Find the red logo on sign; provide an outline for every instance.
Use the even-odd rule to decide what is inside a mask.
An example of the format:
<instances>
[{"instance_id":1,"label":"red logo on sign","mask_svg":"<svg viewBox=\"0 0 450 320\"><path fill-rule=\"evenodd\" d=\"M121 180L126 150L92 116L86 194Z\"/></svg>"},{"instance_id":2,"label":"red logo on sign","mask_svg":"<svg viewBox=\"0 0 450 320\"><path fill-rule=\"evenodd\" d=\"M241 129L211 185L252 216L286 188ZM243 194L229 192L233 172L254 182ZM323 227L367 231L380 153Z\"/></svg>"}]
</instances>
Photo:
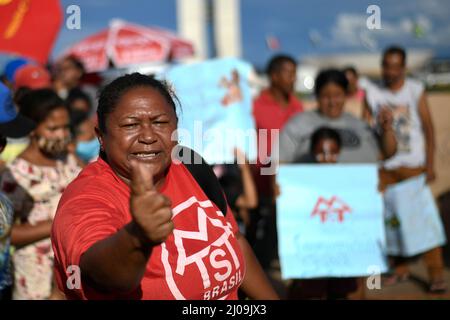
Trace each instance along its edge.
<instances>
[{"instance_id":1,"label":"red logo on sign","mask_svg":"<svg viewBox=\"0 0 450 320\"><path fill-rule=\"evenodd\" d=\"M325 223L329 217L330 214L337 214L338 220L340 222L344 222L344 213L351 213L351 208L345 203L337 197L333 196L329 201L322 197L319 197L317 202L311 215L312 218L316 215L320 215L321 223Z\"/></svg>"}]
</instances>

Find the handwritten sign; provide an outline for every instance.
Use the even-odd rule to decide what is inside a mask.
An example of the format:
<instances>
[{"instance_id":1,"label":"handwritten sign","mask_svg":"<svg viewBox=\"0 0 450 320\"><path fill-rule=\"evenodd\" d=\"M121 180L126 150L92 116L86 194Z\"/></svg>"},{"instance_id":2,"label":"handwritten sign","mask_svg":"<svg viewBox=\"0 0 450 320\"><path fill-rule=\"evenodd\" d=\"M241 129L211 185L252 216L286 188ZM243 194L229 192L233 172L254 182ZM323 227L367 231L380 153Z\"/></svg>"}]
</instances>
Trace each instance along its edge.
<instances>
[{"instance_id":1,"label":"handwritten sign","mask_svg":"<svg viewBox=\"0 0 450 320\"><path fill-rule=\"evenodd\" d=\"M388 271L385 256L385 241L382 198L377 189L378 176L376 165L281 165L277 179L282 193L277 202L277 223L280 261L283 279L330 277L349 277L366 276L378 269L380 273Z\"/></svg>"},{"instance_id":2,"label":"handwritten sign","mask_svg":"<svg viewBox=\"0 0 450 320\"><path fill-rule=\"evenodd\" d=\"M429 187L425 182L425 175L420 175L389 187L384 194L386 224L387 252L392 255L410 257L427 251L433 248L441 246L446 243L445 233L438 210Z\"/></svg>"},{"instance_id":3,"label":"handwritten sign","mask_svg":"<svg viewBox=\"0 0 450 320\"><path fill-rule=\"evenodd\" d=\"M245 152L249 160L256 159L256 133L254 121L252 115L252 102L248 78L252 68L250 64L237 59L228 58L211 60L201 63L176 66L169 70L165 76L173 86L181 104L181 111L179 115L178 131L180 143L200 153L210 164L231 163L234 159L233 147L237 147Z\"/></svg>"}]
</instances>

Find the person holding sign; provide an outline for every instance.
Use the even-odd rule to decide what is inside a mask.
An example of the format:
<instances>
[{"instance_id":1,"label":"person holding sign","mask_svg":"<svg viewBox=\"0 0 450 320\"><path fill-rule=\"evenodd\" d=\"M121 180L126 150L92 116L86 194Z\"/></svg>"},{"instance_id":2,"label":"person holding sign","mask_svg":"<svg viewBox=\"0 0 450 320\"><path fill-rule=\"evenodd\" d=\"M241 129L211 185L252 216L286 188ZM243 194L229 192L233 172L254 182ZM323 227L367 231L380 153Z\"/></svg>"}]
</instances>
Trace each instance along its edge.
<instances>
[{"instance_id":1,"label":"person holding sign","mask_svg":"<svg viewBox=\"0 0 450 320\"><path fill-rule=\"evenodd\" d=\"M300 159L302 163L336 163L338 160L342 143L341 139L337 131L327 127L321 127L312 134L310 151L304 158Z\"/></svg>"},{"instance_id":2,"label":"person holding sign","mask_svg":"<svg viewBox=\"0 0 450 320\"><path fill-rule=\"evenodd\" d=\"M103 89L99 97L97 134L101 145L100 158L87 166L66 190L61 200L52 230L53 247L59 287L71 299L237 299L238 288L243 289L246 294L255 299L278 299L244 237L240 235L233 215L227 204L223 210L217 200L207 195L210 188L204 188L205 179L213 174L211 168L196 164L189 167L171 156L176 144L177 115L176 106L171 93L163 83L150 77L136 73L119 77ZM210 180L209 185L218 184L217 180Z\"/></svg>"},{"instance_id":3,"label":"person holding sign","mask_svg":"<svg viewBox=\"0 0 450 320\"><path fill-rule=\"evenodd\" d=\"M280 162L285 163L337 162L342 163L375 163L379 160L391 157L396 152L396 140L392 128L392 116L388 110L381 111L379 118L381 126L378 132L371 129L367 123L344 111L348 86L348 81L343 72L335 69L328 69L320 72L316 78L315 91L319 109L305 112L294 117L285 126L280 137ZM305 295L292 294L297 297L324 298L341 299L346 297L351 292L357 289L356 280L350 279L347 284L343 279L343 285L338 278L335 284L329 285L328 281L322 282L318 288L312 287L310 292L305 288ZM323 126L333 130L338 136L340 141L338 155L335 147L331 148L332 144L321 142L318 138L318 133Z\"/></svg>"},{"instance_id":4,"label":"person holding sign","mask_svg":"<svg viewBox=\"0 0 450 320\"><path fill-rule=\"evenodd\" d=\"M414 79L406 78L406 53L404 48L393 46L386 49L383 54L382 67L383 85L379 87L373 86L367 90L365 116L368 121L380 126L373 118L385 109L389 109L394 117L393 125L398 143L397 151L393 157L383 162L380 172L381 189L383 190L408 180L417 178L424 174L427 183L433 182L436 178L434 163L435 144L433 123L427 102L427 97L422 84ZM445 279L441 245L436 245L423 253L430 280L429 290L433 293L444 293L448 288ZM409 274L405 259L397 256L393 258L394 273L385 283L392 284L407 279ZM421 235L411 231L404 231L420 239L422 234L429 233L435 237L438 229L442 229L442 224L438 213L426 221L436 220L436 225L426 224L421 226ZM428 205L434 206L432 198L424 203L420 204L422 208L417 214L422 215ZM419 217L410 214L412 220L418 221ZM437 243L442 241L434 239ZM429 189L426 185L423 189Z\"/></svg>"},{"instance_id":5,"label":"person holding sign","mask_svg":"<svg viewBox=\"0 0 450 320\"><path fill-rule=\"evenodd\" d=\"M289 288L289 299L346 299L349 294L357 290L357 280L354 278L316 278L314 279L309 279L293 280ZM308 156L303 159L305 163L328 164L336 163L340 153L342 142L338 132L328 127L321 127L312 134L310 152Z\"/></svg>"}]
</instances>

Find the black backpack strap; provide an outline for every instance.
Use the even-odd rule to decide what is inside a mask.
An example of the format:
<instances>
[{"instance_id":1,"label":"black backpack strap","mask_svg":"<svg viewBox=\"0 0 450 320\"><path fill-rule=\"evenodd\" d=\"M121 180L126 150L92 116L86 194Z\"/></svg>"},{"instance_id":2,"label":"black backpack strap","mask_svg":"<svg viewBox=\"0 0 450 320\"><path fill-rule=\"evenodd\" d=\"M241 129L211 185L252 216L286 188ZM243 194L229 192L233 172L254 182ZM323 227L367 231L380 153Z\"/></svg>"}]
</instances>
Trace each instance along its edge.
<instances>
[{"instance_id":1,"label":"black backpack strap","mask_svg":"<svg viewBox=\"0 0 450 320\"><path fill-rule=\"evenodd\" d=\"M177 151L178 159L183 163L200 186L208 198L213 202L214 202L219 209L225 216L227 212L227 203L221 186L211 167L200 155L190 148L183 146L178 146L179 150Z\"/></svg>"}]
</instances>

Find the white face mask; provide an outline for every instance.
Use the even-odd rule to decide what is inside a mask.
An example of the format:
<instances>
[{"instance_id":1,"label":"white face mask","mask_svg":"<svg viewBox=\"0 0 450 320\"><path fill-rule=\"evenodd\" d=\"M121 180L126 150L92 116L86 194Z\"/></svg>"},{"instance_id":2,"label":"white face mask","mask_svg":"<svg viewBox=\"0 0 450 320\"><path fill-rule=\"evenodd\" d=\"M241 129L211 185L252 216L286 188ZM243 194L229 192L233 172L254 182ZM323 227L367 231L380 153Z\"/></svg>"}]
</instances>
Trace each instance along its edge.
<instances>
[{"instance_id":1,"label":"white face mask","mask_svg":"<svg viewBox=\"0 0 450 320\"><path fill-rule=\"evenodd\" d=\"M70 137L65 138L61 139L62 138L51 139L40 136L37 139L38 146L39 148L43 153L52 157L56 157L65 154L68 150L68 146L70 142Z\"/></svg>"}]
</instances>

